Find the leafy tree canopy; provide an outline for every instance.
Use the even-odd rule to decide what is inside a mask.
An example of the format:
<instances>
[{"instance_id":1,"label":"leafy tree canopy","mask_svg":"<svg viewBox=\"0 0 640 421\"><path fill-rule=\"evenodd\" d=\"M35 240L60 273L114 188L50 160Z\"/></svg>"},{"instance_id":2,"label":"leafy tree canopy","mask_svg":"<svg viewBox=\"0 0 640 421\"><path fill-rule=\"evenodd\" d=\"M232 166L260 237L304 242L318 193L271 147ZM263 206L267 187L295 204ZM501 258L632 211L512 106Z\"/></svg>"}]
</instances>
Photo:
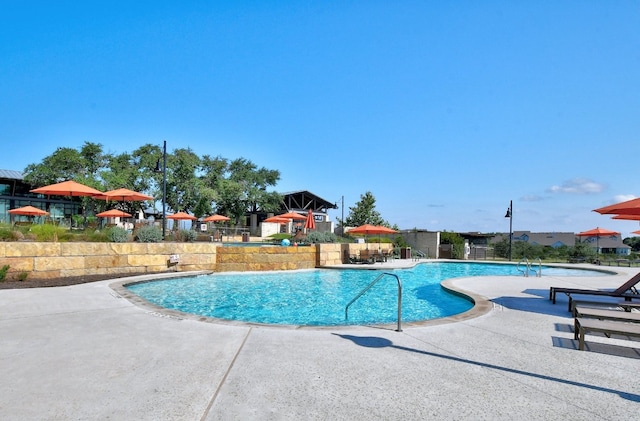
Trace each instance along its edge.
<instances>
[{"instance_id":1,"label":"leafy tree canopy","mask_svg":"<svg viewBox=\"0 0 640 421\"><path fill-rule=\"evenodd\" d=\"M345 226L354 227L366 224L385 226L390 227L389 223L381 217L380 213L375 208L375 197L368 190L366 193L360 196L360 201L357 202L354 207L349 207L349 213L345 221Z\"/></svg>"},{"instance_id":2,"label":"leafy tree canopy","mask_svg":"<svg viewBox=\"0 0 640 421\"><path fill-rule=\"evenodd\" d=\"M169 210L190 212L199 217L215 211L238 220L247 212L258 211L272 212L279 210L282 198L279 193L266 191L270 187L274 187L281 177L279 171L259 167L245 158L230 160L221 157L199 156L189 148L180 148L166 154L166 202ZM126 188L153 196L160 203L163 195L163 172L155 171L157 165L163 170L163 151L158 145L146 144L130 153L113 154L105 153L101 144L87 142L79 149L60 147L40 163L28 165L24 171L26 182L36 187L52 184L67 180L74 180L103 191ZM125 211L134 211L146 205L139 202L125 202L117 205ZM84 202L91 203L96 211L105 210L106 202L83 197Z\"/></svg>"}]
</instances>

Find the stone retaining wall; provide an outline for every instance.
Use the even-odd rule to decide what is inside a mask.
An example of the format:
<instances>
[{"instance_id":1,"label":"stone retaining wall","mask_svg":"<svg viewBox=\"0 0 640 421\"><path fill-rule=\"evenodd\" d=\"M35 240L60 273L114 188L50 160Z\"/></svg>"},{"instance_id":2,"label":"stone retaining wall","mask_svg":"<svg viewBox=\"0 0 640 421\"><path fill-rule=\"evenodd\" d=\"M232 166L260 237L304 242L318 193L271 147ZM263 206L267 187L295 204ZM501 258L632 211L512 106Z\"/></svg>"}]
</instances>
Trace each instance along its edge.
<instances>
[{"instance_id":1,"label":"stone retaining wall","mask_svg":"<svg viewBox=\"0 0 640 421\"><path fill-rule=\"evenodd\" d=\"M80 242L0 242L0 266L9 265L7 279L16 279L23 273L27 273L27 279L49 279L63 277L90 275L151 273L173 271L193 271L206 270L219 272L240 271L260 271L306 269L342 264L345 251L350 254L357 254L358 250L368 248L366 244L323 244L296 247L264 246L223 247L218 243L201 242L189 243L102 243ZM178 260L176 264L169 263L171 256L177 256ZM390 248L391 244L381 244L381 249ZM368 246L377 249L378 244L370 244Z\"/></svg>"},{"instance_id":2,"label":"stone retaining wall","mask_svg":"<svg viewBox=\"0 0 640 421\"><path fill-rule=\"evenodd\" d=\"M317 246L307 246L295 247L267 246L219 247L217 251L218 255L216 268L215 270L219 272L244 271L263 271L280 270L311 269L316 267L316 253Z\"/></svg>"}]
</instances>

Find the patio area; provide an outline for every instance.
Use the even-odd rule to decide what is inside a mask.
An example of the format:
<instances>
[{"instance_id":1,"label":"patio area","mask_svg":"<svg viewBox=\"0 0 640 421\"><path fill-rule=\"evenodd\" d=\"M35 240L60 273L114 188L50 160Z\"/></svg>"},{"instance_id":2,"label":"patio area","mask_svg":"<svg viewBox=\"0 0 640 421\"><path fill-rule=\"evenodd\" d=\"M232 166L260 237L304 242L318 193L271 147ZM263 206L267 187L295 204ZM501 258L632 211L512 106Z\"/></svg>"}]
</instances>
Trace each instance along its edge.
<instances>
[{"instance_id":1,"label":"patio area","mask_svg":"<svg viewBox=\"0 0 640 421\"><path fill-rule=\"evenodd\" d=\"M457 287L489 299L490 310L479 317L403 326L403 332L394 332L394 326L310 328L276 327L214 322L176 315L132 303L109 286L114 280L57 288L0 290L0 385L0 415L7 420L128 419L145 420L422 419L465 420L590 420L595 419L624 420L636 417L640 403L640 385L637 376L640 354L640 342L589 335L586 351L578 351L564 296L554 306L548 299L549 286L615 288L640 269L622 267L619 274L590 277L506 277L460 278L450 282ZM377 268L394 263L376 263Z\"/></svg>"}]
</instances>

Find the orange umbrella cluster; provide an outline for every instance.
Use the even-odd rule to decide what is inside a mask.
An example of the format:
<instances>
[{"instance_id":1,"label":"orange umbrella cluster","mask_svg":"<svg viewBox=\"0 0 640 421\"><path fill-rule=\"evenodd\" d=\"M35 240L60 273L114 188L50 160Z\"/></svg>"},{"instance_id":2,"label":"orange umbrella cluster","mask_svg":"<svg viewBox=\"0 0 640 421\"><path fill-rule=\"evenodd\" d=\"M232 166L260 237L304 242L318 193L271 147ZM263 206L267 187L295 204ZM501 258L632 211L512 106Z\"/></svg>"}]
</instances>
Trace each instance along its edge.
<instances>
[{"instance_id":1,"label":"orange umbrella cluster","mask_svg":"<svg viewBox=\"0 0 640 421\"><path fill-rule=\"evenodd\" d=\"M138 201L153 200L154 198L150 196L124 188L103 192L72 180L62 182L30 190L35 193L50 195L67 196L77 197L80 196L90 196L96 199L119 201ZM113 209L97 214L98 217L131 217L132 215L117 209Z\"/></svg>"}]
</instances>

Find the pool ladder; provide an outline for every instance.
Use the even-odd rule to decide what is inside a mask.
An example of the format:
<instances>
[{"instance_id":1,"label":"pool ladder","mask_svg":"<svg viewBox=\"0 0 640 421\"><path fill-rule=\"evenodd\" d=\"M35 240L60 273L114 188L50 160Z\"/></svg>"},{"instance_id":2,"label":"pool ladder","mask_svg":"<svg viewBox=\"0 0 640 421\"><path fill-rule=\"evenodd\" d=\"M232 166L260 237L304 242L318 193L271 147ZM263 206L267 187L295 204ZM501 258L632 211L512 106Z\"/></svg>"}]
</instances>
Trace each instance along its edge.
<instances>
[{"instance_id":1,"label":"pool ladder","mask_svg":"<svg viewBox=\"0 0 640 421\"><path fill-rule=\"evenodd\" d=\"M348 313L349 307L363 295L371 288L381 279L386 276L391 276L396 278L398 286L398 298L397 315L398 313L397 322L397 332L402 332L401 323L402 299L402 285L400 279L397 275L390 273L383 272L377 277L359 293L346 305L345 310L345 320L348 320Z\"/></svg>"},{"instance_id":2,"label":"pool ladder","mask_svg":"<svg viewBox=\"0 0 640 421\"><path fill-rule=\"evenodd\" d=\"M542 269L541 260L540 258L536 259L538 260L538 269L534 269L532 268L532 264L526 257L522 259L521 259L519 263L517 265L517 270L521 272L525 277L529 277L529 273L533 271L536 275L536 277L541 277L542 275ZM523 269L519 266L524 263L525 268Z\"/></svg>"}]
</instances>

